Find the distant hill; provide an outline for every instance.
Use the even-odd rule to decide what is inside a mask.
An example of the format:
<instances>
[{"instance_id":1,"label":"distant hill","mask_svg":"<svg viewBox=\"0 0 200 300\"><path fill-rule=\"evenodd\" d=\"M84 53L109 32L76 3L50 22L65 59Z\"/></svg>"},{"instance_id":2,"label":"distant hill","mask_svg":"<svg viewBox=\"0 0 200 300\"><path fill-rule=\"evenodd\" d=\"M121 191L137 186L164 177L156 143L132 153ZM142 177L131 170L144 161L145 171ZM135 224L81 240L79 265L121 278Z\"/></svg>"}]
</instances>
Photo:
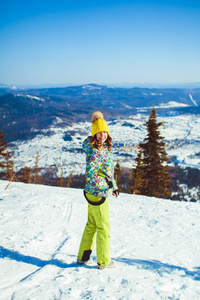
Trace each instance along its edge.
<instances>
[{"instance_id":1,"label":"distant hill","mask_svg":"<svg viewBox=\"0 0 200 300\"><path fill-rule=\"evenodd\" d=\"M91 84L80 86L74 86L63 88L51 88L23 90L15 90L11 87L6 87L0 86L0 127L7 136L7 141L12 141L20 139L26 139L34 136L37 132L48 128L53 124L64 127L73 123L88 120L88 116L95 110L102 110L107 119L114 119L135 114L139 112L145 113L149 113L154 105L157 109L157 113L168 114L183 114L188 113L199 114L200 96L200 89L175 89L122 88L103 86ZM62 123L57 121L61 119Z\"/></svg>"},{"instance_id":2,"label":"distant hill","mask_svg":"<svg viewBox=\"0 0 200 300\"><path fill-rule=\"evenodd\" d=\"M76 86L61 88L35 89L29 90L25 93L32 95L41 97L42 96L47 96L58 97L62 98L66 100L79 101L94 101L99 104L107 106L113 106L113 108L123 108L130 104L130 108L156 106L162 103L167 103L171 101L174 101L185 104L192 107L195 103L191 103L191 99L189 95L192 94L194 99L200 104L200 89L183 89L167 88L163 89L147 88L119 88L115 87L101 86L93 84L89 84L91 85ZM120 103L121 107L118 107Z\"/></svg>"}]
</instances>

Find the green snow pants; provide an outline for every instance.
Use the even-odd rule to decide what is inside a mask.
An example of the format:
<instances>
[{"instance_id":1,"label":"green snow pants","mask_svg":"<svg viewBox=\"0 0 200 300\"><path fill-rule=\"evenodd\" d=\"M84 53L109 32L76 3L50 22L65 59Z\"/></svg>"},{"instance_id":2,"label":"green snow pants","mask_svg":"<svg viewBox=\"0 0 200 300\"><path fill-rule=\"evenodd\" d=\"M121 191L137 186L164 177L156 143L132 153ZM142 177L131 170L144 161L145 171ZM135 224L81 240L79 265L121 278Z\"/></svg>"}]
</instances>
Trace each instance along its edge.
<instances>
[{"instance_id":1,"label":"green snow pants","mask_svg":"<svg viewBox=\"0 0 200 300\"><path fill-rule=\"evenodd\" d=\"M80 260L87 261L89 258L95 243L96 238L96 245L97 263L102 266L105 266L109 264L111 260L110 255L110 235L109 212L109 203L107 198L104 203L98 206L90 205L88 202L88 218L83 234L79 249L78 258ZM96 202L101 200L101 197L97 197L93 195L87 194L87 198L91 201Z\"/></svg>"}]
</instances>

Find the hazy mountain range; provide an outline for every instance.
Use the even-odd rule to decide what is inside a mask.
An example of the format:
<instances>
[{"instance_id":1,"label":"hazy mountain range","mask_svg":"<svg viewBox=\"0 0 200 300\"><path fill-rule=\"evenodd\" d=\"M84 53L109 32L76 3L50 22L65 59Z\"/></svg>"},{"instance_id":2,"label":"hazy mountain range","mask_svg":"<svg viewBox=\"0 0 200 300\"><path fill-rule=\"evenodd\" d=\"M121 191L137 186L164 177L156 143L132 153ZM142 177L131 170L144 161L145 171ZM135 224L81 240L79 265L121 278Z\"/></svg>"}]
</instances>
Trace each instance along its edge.
<instances>
[{"instance_id":1,"label":"hazy mountain range","mask_svg":"<svg viewBox=\"0 0 200 300\"><path fill-rule=\"evenodd\" d=\"M171 88L124 88L104 86L93 84L60 88L48 88L23 90L8 86L0 85L0 127L7 136L7 141L14 141L33 137L43 129L46 129L56 122L57 118L61 118L62 122L59 126L64 127L77 122L88 120L88 116L95 110L101 110L109 121L110 120L122 117L126 117L140 113L149 113L154 105L157 109L157 113L165 115L174 115L191 113L196 114L200 114L200 88L196 89L182 88L183 89Z\"/></svg>"}]
</instances>

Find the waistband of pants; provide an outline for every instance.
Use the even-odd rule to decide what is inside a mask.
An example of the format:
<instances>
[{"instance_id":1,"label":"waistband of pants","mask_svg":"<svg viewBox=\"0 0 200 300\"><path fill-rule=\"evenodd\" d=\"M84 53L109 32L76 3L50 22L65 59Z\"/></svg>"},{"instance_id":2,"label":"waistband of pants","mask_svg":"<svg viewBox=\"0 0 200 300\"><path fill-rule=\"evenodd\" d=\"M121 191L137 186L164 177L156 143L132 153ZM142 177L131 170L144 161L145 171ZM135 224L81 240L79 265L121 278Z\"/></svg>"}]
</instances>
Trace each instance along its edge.
<instances>
[{"instance_id":1,"label":"waistband of pants","mask_svg":"<svg viewBox=\"0 0 200 300\"><path fill-rule=\"evenodd\" d=\"M88 199L87 195L88 195L86 191L84 189L83 194L84 192L84 197L85 197L89 204L96 206L98 206L104 203L106 199L106 197L102 197L99 201L92 201Z\"/></svg>"}]
</instances>

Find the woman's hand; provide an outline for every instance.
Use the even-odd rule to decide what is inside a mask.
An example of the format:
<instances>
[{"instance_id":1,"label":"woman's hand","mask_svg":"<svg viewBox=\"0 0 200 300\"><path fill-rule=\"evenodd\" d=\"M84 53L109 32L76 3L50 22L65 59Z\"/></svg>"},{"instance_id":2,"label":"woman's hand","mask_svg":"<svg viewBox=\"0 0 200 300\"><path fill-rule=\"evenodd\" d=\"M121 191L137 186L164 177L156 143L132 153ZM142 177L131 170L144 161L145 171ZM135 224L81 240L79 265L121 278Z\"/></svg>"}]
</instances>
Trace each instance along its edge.
<instances>
[{"instance_id":1,"label":"woman's hand","mask_svg":"<svg viewBox=\"0 0 200 300\"><path fill-rule=\"evenodd\" d=\"M114 190L112 194L114 196L115 196L116 199L119 195L119 190Z\"/></svg>"}]
</instances>

